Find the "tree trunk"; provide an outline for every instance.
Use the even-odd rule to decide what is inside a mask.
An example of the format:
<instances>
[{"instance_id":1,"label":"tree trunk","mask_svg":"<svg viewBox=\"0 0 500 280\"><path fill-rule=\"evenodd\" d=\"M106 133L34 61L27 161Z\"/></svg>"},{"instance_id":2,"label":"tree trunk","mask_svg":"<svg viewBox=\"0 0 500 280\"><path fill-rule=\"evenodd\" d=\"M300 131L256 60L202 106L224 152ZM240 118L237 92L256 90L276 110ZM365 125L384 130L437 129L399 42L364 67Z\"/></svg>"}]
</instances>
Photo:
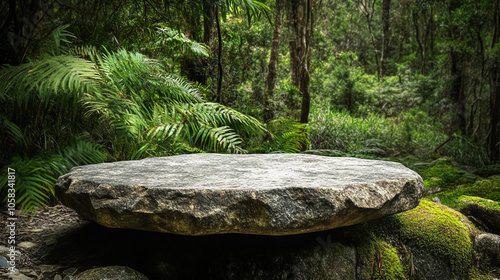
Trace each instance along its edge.
<instances>
[{"instance_id":1,"label":"tree trunk","mask_svg":"<svg viewBox=\"0 0 500 280\"><path fill-rule=\"evenodd\" d=\"M465 113L465 96L462 87L462 54L456 49L455 45L451 45L449 52L450 64L451 86L449 95L451 100L454 113L454 116L451 121L451 131L452 133L459 130L465 135L466 122ZM453 24L454 11L460 7L460 0L450 0L448 3L448 11L449 21L451 26L448 30L448 39L452 42L457 41L457 36L459 36L459 31Z\"/></svg>"},{"instance_id":2,"label":"tree trunk","mask_svg":"<svg viewBox=\"0 0 500 280\"><path fill-rule=\"evenodd\" d=\"M310 77L311 73L310 69L311 63L311 53L312 49L311 46L313 26L312 9L312 0L306 0L305 21L305 25L304 31L302 34L302 41L304 45L304 55L301 62L301 73L300 91L302 95L301 113L300 122L303 123L308 123L309 114L310 110Z\"/></svg>"},{"instance_id":3,"label":"tree trunk","mask_svg":"<svg viewBox=\"0 0 500 280\"><path fill-rule=\"evenodd\" d=\"M292 84L299 89L299 72L300 58L302 54L302 50L300 47L300 43L301 43L297 37L299 37L302 18L300 9L304 7L302 4L305 0L288 0L287 2L286 9L287 25L289 32L289 42L290 64L290 76Z\"/></svg>"},{"instance_id":4,"label":"tree trunk","mask_svg":"<svg viewBox=\"0 0 500 280\"><path fill-rule=\"evenodd\" d=\"M490 71L490 95L491 121L489 125L488 142L488 150L491 160L497 163L500 159L500 61L499 63L500 55L500 51L497 50L493 60L494 61ZM500 0L496 0L493 21L494 19L494 30L492 38L491 47L492 48L499 44L500 30Z\"/></svg>"},{"instance_id":5,"label":"tree trunk","mask_svg":"<svg viewBox=\"0 0 500 280\"><path fill-rule=\"evenodd\" d=\"M283 0L276 0L276 11L274 23L274 30L272 40L271 50L269 63L268 68L268 74L265 80L264 104L264 108L263 117L265 122L271 121L274 117L274 107L273 109L269 101L273 99L275 85L277 76L277 69L279 52L279 48L281 28L283 23Z\"/></svg>"},{"instance_id":6,"label":"tree trunk","mask_svg":"<svg viewBox=\"0 0 500 280\"><path fill-rule=\"evenodd\" d=\"M222 95L222 80L223 76L222 59L222 38L220 26L220 21L219 8L217 5L216 10L216 17L218 40L218 48L219 46L218 53L218 69L217 90L217 97L218 103L222 104L223 100Z\"/></svg>"},{"instance_id":7,"label":"tree trunk","mask_svg":"<svg viewBox=\"0 0 500 280\"><path fill-rule=\"evenodd\" d=\"M289 34L290 64L290 68L292 84L298 88L299 92L299 96L302 100L301 104L294 104L293 109L301 109L300 118L301 123L307 123L308 119L310 103L310 73L311 51L312 17L312 0L288 0L286 9Z\"/></svg>"},{"instance_id":8,"label":"tree trunk","mask_svg":"<svg viewBox=\"0 0 500 280\"><path fill-rule=\"evenodd\" d=\"M390 12L391 0L382 0L382 50L380 63L379 74L379 78L382 79L385 73L385 67L387 63L388 59L388 55L390 31Z\"/></svg>"}]
</instances>

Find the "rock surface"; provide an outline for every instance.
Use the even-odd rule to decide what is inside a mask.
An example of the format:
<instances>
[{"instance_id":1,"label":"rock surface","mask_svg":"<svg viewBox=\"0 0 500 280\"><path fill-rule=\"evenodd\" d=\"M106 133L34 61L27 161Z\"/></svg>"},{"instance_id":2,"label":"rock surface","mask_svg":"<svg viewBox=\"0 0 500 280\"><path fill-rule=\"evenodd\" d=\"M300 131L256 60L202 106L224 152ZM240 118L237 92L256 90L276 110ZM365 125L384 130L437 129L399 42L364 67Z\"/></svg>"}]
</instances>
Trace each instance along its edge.
<instances>
[{"instance_id":1,"label":"rock surface","mask_svg":"<svg viewBox=\"0 0 500 280\"><path fill-rule=\"evenodd\" d=\"M488 231L496 234L500 234L500 202L498 202L482 198L477 197L465 196L461 196L458 200L457 208L461 211L460 212L467 216L471 216L480 222L481 225L485 227Z\"/></svg>"},{"instance_id":2,"label":"rock surface","mask_svg":"<svg viewBox=\"0 0 500 280\"><path fill-rule=\"evenodd\" d=\"M408 210L417 206L424 192L423 182L418 174L398 163L354 158L336 158L299 154L262 154L256 155L195 154L90 165L73 168L71 172L60 177L56 184L56 195L62 203L74 209L83 217L112 228L127 228L187 235L200 235L230 233L269 235L287 235L318 231L352 225Z\"/></svg>"},{"instance_id":3,"label":"rock surface","mask_svg":"<svg viewBox=\"0 0 500 280\"><path fill-rule=\"evenodd\" d=\"M142 274L128 267L122 266L110 266L106 267L103 267L91 269L83 272L77 275L73 280L100 280L104 279L109 280L148 280L148 278Z\"/></svg>"},{"instance_id":4,"label":"rock surface","mask_svg":"<svg viewBox=\"0 0 500 280\"><path fill-rule=\"evenodd\" d=\"M475 259L477 263L480 268L490 268L494 267L496 268L500 268L500 236L498 235L488 233L484 233L477 236L475 240L475 246L474 250Z\"/></svg>"}]
</instances>

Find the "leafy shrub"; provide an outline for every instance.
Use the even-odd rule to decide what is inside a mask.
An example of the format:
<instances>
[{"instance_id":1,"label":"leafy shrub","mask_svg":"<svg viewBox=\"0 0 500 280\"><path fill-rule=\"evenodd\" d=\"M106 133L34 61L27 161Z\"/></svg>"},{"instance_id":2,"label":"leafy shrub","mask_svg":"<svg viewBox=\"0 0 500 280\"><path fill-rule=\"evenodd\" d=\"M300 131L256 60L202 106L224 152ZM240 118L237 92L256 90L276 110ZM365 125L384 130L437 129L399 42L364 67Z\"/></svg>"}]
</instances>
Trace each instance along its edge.
<instances>
[{"instance_id":1,"label":"leafy shrub","mask_svg":"<svg viewBox=\"0 0 500 280\"><path fill-rule=\"evenodd\" d=\"M414 154L423 157L431 156L434 150L446 137L438 125L433 125L431 119L425 112L417 110L411 110L393 118L388 118L374 114L368 114L363 117L356 117L345 111L338 111L325 104L315 102L311 111L310 130L311 149L332 149L341 151L346 153L372 155L379 157L410 154Z\"/></svg>"},{"instance_id":2,"label":"leafy shrub","mask_svg":"<svg viewBox=\"0 0 500 280\"><path fill-rule=\"evenodd\" d=\"M264 141L256 148L252 150L252 152L265 153L276 152L297 153L307 148L309 144L308 135L308 131L306 125L291 119L278 119L270 122L266 125L266 128L270 133Z\"/></svg>"}]
</instances>

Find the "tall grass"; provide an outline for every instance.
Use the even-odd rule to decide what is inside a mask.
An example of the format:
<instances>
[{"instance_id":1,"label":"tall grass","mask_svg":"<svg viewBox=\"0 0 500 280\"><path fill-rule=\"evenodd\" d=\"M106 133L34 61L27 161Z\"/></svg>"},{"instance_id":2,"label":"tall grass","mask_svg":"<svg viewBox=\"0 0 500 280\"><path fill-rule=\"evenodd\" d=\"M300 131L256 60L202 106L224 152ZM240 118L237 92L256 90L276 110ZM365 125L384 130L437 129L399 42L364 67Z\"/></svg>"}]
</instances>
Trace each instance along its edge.
<instances>
[{"instance_id":1,"label":"tall grass","mask_svg":"<svg viewBox=\"0 0 500 280\"><path fill-rule=\"evenodd\" d=\"M328 104L315 102L312 107L310 125L310 135L311 149L334 149L345 153L384 156L395 156L411 154L423 157L431 156L436 147L445 141L447 137L442 127L424 112L416 109L410 110L392 118L388 118L374 114L368 114L362 117L352 116L349 112L332 109Z\"/></svg>"}]
</instances>

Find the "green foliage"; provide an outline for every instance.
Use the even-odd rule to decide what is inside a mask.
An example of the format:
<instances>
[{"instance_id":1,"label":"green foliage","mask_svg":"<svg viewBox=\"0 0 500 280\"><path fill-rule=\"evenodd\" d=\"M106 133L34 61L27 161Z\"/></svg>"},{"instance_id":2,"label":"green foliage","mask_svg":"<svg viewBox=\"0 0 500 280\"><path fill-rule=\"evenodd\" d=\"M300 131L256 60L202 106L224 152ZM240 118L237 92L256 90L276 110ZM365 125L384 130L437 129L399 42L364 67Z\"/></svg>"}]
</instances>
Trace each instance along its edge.
<instances>
[{"instance_id":1,"label":"green foliage","mask_svg":"<svg viewBox=\"0 0 500 280\"><path fill-rule=\"evenodd\" d=\"M197 152L246 152L243 148L244 138L265 133L265 127L256 119L219 104L206 102L201 96L199 87L178 76L167 72L161 61L149 58L142 54L121 49L115 52L98 53L94 48L78 48L67 51L81 57L68 55L48 56L19 66L3 68L0 72L0 99L7 105L0 110L0 126L6 133L1 135L2 145L1 163L19 170L17 187L19 204L26 211L45 204L51 195L56 178L69 170L72 166L100 162L106 159L118 160L142 158L152 156ZM165 30L170 37L177 36L178 44L190 44L191 52L205 54L197 47L202 46L191 42L183 35L173 35L172 31ZM0 188L5 190L5 183Z\"/></svg>"},{"instance_id":2,"label":"green foliage","mask_svg":"<svg viewBox=\"0 0 500 280\"><path fill-rule=\"evenodd\" d=\"M371 79L364 74L364 70L356 64L358 59L356 55L350 52L342 53L336 55L333 64L329 61L320 63L312 76L312 90L321 100L330 104L330 106L339 110L346 110L355 115L362 114L361 105L367 103L368 97L366 90L368 85L371 81L366 81L366 78Z\"/></svg>"},{"instance_id":3,"label":"green foliage","mask_svg":"<svg viewBox=\"0 0 500 280\"><path fill-rule=\"evenodd\" d=\"M270 122L266 125L266 129L271 133L267 137L258 147L253 150L253 152L266 153L274 152L295 153L301 152L306 147L309 145L308 132L306 125L290 119L278 119Z\"/></svg>"},{"instance_id":4,"label":"green foliage","mask_svg":"<svg viewBox=\"0 0 500 280\"><path fill-rule=\"evenodd\" d=\"M12 158L6 166L15 170L16 198L16 204L19 208L28 212L35 211L37 207L43 207L54 193L54 186L56 181L59 176L67 172L73 167L79 165L97 163L103 162L107 154L102 151L102 146L82 140L77 139L70 142L68 146L60 148L57 154L47 152L43 152L33 157L23 157L17 156ZM7 169L2 170L0 180L0 193L6 193L7 189ZM3 196L6 198L2 202L6 201L7 196Z\"/></svg>"},{"instance_id":5,"label":"green foliage","mask_svg":"<svg viewBox=\"0 0 500 280\"><path fill-rule=\"evenodd\" d=\"M328 105L315 102L311 111L310 131L311 149L332 149L351 154L362 154L376 156L391 156L405 154L415 154L421 157L427 157L432 155L432 151L439 145L440 141L446 137L439 126L433 126L429 116L422 111L414 110L401 114L398 118L388 118L374 114L369 114L363 117L356 117L344 111L339 111L332 109Z\"/></svg>"}]
</instances>

